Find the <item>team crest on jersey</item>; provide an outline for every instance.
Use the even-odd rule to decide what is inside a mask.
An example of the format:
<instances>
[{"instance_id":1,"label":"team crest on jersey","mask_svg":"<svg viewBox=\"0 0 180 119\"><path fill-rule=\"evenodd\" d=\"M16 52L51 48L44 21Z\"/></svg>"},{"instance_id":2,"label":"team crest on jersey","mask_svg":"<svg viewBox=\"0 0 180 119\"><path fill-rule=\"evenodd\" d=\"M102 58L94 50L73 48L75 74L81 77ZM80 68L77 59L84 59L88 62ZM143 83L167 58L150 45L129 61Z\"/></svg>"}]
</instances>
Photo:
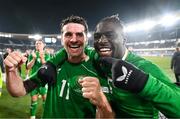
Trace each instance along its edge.
<instances>
[{"instance_id":1,"label":"team crest on jersey","mask_svg":"<svg viewBox=\"0 0 180 119\"><path fill-rule=\"evenodd\" d=\"M109 88L107 87L101 87L102 91L105 93L110 93Z\"/></svg>"}]
</instances>

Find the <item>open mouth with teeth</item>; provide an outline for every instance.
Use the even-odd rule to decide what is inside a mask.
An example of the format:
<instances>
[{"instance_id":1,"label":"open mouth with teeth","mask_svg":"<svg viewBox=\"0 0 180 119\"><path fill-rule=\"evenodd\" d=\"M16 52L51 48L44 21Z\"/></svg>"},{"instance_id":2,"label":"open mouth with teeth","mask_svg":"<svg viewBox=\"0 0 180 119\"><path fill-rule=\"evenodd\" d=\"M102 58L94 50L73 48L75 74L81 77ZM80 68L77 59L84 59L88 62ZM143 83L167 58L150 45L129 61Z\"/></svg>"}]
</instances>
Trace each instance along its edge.
<instances>
[{"instance_id":1,"label":"open mouth with teeth","mask_svg":"<svg viewBox=\"0 0 180 119\"><path fill-rule=\"evenodd\" d=\"M109 47L99 47L98 53L99 51L100 56L111 56L112 54L112 49Z\"/></svg>"},{"instance_id":2,"label":"open mouth with teeth","mask_svg":"<svg viewBox=\"0 0 180 119\"><path fill-rule=\"evenodd\" d=\"M69 45L70 48L75 48L75 49L80 47L81 46L76 44L74 45Z\"/></svg>"},{"instance_id":3,"label":"open mouth with teeth","mask_svg":"<svg viewBox=\"0 0 180 119\"><path fill-rule=\"evenodd\" d=\"M100 48L99 50L100 52L104 52L111 51L111 49L109 48Z\"/></svg>"},{"instance_id":4,"label":"open mouth with teeth","mask_svg":"<svg viewBox=\"0 0 180 119\"><path fill-rule=\"evenodd\" d=\"M81 45L77 44L70 44L69 47L69 51L72 53L79 53L81 51L82 47Z\"/></svg>"}]
</instances>

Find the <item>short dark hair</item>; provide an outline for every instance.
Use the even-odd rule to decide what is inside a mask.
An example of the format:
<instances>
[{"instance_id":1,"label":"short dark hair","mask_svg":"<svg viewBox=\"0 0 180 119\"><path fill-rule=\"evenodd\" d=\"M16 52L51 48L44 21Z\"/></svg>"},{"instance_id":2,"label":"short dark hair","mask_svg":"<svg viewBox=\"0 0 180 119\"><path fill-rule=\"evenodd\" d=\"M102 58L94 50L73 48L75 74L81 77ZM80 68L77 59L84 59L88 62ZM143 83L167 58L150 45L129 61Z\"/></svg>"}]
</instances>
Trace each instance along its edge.
<instances>
[{"instance_id":1,"label":"short dark hair","mask_svg":"<svg viewBox=\"0 0 180 119\"><path fill-rule=\"evenodd\" d=\"M104 17L106 18L101 19L99 23L106 22L112 22L118 26L116 27L121 27L123 29L124 26L122 21L120 19L118 14L115 14L115 15Z\"/></svg>"},{"instance_id":2,"label":"short dark hair","mask_svg":"<svg viewBox=\"0 0 180 119\"><path fill-rule=\"evenodd\" d=\"M69 23L77 23L83 25L85 28L85 32L87 35L88 31L88 27L87 22L83 17L77 16L72 15L72 16L65 18L67 19L62 20L61 25L60 23L61 28L61 32L62 34L62 29L64 26L65 25Z\"/></svg>"},{"instance_id":3,"label":"short dark hair","mask_svg":"<svg viewBox=\"0 0 180 119\"><path fill-rule=\"evenodd\" d=\"M121 28L123 30L118 32L123 36L125 42L127 40L125 32L123 32L124 25L123 21L121 21L118 14L116 14L114 15L105 17L99 21L100 22L96 25L95 32L97 29L98 24L102 23L106 23L107 21L107 23L112 22L110 23L116 24L114 25L118 28Z\"/></svg>"}]
</instances>

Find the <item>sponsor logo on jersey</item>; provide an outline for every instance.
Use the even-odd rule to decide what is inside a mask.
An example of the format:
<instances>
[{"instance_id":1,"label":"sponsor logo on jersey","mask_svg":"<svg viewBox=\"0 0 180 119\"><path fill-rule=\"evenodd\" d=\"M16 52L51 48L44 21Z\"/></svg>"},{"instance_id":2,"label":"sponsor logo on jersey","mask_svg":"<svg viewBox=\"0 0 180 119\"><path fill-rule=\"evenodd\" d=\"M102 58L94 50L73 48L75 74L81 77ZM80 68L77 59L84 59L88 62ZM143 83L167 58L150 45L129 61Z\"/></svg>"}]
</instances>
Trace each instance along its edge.
<instances>
[{"instance_id":1,"label":"sponsor logo on jersey","mask_svg":"<svg viewBox=\"0 0 180 119\"><path fill-rule=\"evenodd\" d=\"M118 77L116 80L117 81L123 81L125 78L127 74L127 70L126 67L122 66L122 69L123 75Z\"/></svg>"},{"instance_id":2,"label":"sponsor logo on jersey","mask_svg":"<svg viewBox=\"0 0 180 119\"><path fill-rule=\"evenodd\" d=\"M117 81L124 81L125 79L125 84L127 84L130 76L131 75L133 71L131 70L128 72L127 68L123 66L122 65L122 69L123 75L118 77L116 80Z\"/></svg>"}]
</instances>

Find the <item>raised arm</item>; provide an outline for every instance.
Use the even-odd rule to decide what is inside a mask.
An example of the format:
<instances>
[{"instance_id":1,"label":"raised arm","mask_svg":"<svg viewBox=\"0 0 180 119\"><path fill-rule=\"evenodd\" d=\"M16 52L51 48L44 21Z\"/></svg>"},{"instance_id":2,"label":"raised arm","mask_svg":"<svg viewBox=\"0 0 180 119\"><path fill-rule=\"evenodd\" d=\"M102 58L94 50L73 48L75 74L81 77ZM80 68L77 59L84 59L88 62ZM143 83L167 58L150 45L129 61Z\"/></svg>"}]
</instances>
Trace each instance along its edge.
<instances>
[{"instance_id":1,"label":"raised arm","mask_svg":"<svg viewBox=\"0 0 180 119\"><path fill-rule=\"evenodd\" d=\"M4 59L4 62L6 70L6 83L7 89L12 96L17 97L22 96L26 94L26 91L24 87L23 81L19 75L17 69L17 67L21 65L22 63L26 62L27 58L20 53L20 52L15 51L11 53Z\"/></svg>"},{"instance_id":2,"label":"raised arm","mask_svg":"<svg viewBox=\"0 0 180 119\"><path fill-rule=\"evenodd\" d=\"M33 50L32 55L32 60L30 60L27 64L27 68L28 70L32 68L36 60L36 54Z\"/></svg>"}]
</instances>

